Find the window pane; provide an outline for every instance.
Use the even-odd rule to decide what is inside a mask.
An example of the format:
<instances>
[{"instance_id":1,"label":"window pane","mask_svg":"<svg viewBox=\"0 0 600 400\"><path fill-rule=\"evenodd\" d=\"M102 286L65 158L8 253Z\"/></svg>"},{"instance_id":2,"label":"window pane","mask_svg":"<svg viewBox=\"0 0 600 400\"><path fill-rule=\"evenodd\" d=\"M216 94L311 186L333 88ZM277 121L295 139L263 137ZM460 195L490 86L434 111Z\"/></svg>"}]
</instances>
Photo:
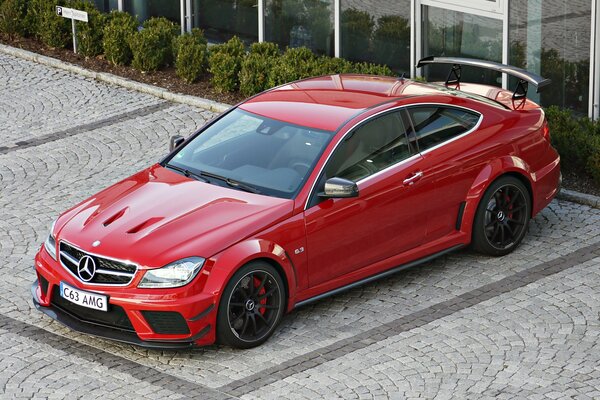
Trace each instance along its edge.
<instances>
[{"instance_id":1,"label":"window pane","mask_svg":"<svg viewBox=\"0 0 600 400\"><path fill-rule=\"evenodd\" d=\"M341 56L352 61L365 61L386 64L396 71L409 73L410 69L410 0L391 1L387 0L375 0L366 2L351 0L341 0Z\"/></svg>"},{"instance_id":2,"label":"window pane","mask_svg":"<svg viewBox=\"0 0 600 400\"><path fill-rule=\"evenodd\" d=\"M363 125L354 131L349 138L340 144L326 168L326 174L327 178L336 176L354 181L357 181L384 169L409 157L411 153L406 134L406 130L398 112L393 112L380 117Z\"/></svg>"},{"instance_id":3,"label":"window pane","mask_svg":"<svg viewBox=\"0 0 600 400\"><path fill-rule=\"evenodd\" d=\"M178 152L169 163L197 173L201 171L219 175L255 186L263 194L286 198L292 198L306 181L316 162L331 139L333 133L289 124L236 109L224 116L206 129Z\"/></svg>"},{"instance_id":4,"label":"window pane","mask_svg":"<svg viewBox=\"0 0 600 400\"><path fill-rule=\"evenodd\" d=\"M265 0L265 40L278 43L282 48L288 47L306 47L318 54L333 56L333 0Z\"/></svg>"},{"instance_id":5,"label":"window pane","mask_svg":"<svg viewBox=\"0 0 600 400\"><path fill-rule=\"evenodd\" d=\"M226 41L236 35L246 42L249 43L258 41L258 0L194 0L193 4L194 12L194 26L202 28L205 32L205 36L210 40L220 42Z\"/></svg>"},{"instance_id":6,"label":"window pane","mask_svg":"<svg viewBox=\"0 0 600 400\"><path fill-rule=\"evenodd\" d=\"M416 134L420 151L428 149L453 138L473 128L479 119L479 115L466 111L452 108L432 107L411 107L409 112Z\"/></svg>"},{"instance_id":7,"label":"window pane","mask_svg":"<svg viewBox=\"0 0 600 400\"><path fill-rule=\"evenodd\" d=\"M424 22L423 33L423 56L454 56L474 58L502 62L502 21L495 19L440 8L424 6L423 11ZM462 81L480 83L501 86L501 73L477 68L462 66ZM432 65L425 68L425 77L431 81L445 81L450 67L446 65Z\"/></svg>"},{"instance_id":8,"label":"window pane","mask_svg":"<svg viewBox=\"0 0 600 400\"><path fill-rule=\"evenodd\" d=\"M591 0L574 0L561 2L544 0L510 1L510 26L509 30L510 44L510 63L541 75L553 81L540 95L531 89L527 95L535 101L539 101L543 106L558 105L587 115L589 96L589 74L591 22ZM511 88L517 83L512 81Z\"/></svg>"},{"instance_id":9,"label":"window pane","mask_svg":"<svg viewBox=\"0 0 600 400\"><path fill-rule=\"evenodd\" d=\"M136 15L140 23L152 17L164 17L180 25L180 4L171 0L126 0L124 3L124 10L134 15Z\"/></svg>"},{"instance_id":10,"label":"window pane","mask_svg":"<svg viewBox=\"0 0 600 400\"><path fill-rule=\"evenodd\" d=\"M94 3L99 11L104 12L109 12L112 10L117 10L118 8L118 1L116 0L94 0Z\"/></svg>"}]
</instances>

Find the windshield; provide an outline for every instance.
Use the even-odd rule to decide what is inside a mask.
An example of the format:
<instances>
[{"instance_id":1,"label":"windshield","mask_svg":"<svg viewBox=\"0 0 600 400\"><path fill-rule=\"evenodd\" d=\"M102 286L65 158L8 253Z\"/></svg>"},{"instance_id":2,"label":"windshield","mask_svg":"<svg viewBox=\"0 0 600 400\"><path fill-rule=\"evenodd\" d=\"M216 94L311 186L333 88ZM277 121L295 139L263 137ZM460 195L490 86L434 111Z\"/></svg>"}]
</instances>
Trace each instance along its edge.
<instances>
[{"instance_id":1,"label":"windshield","mask_svg":"<svg viewBox=\"0 0 600 400\"><path fill-rule=\"evenodd\" d=\"M333 133L294 125L253 114L239 109L235 109L208 127L174 155L166 165L195 176L212 183L283 198L293 198L302 186L326 146L332 138Z\"/></svg>"}]
</instances>

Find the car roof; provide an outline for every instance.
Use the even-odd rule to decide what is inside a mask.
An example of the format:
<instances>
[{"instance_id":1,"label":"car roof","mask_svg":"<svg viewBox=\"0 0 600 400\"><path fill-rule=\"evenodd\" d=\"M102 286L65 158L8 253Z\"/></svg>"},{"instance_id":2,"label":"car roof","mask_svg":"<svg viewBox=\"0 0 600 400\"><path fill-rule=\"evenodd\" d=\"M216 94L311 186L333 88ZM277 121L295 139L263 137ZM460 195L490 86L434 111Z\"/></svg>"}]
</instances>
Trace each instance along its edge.
<instances>
[{"instance_id":1,"label":"car roof","mask_svg":"<svg viewBox=\"0 0 600 400\"><path fill-rule=\"evenodd\" d=\"M364 111L378 105L392 100L422 95L441 95L450 96L449 92L444 93L440 87L407 79L390 77L350 74L341 74L311 78L286 84L258 95L239 105L243 110L263 116L294 124L322 130L333 131L337 129L345 122Z\"/></svg>"}]
</instances>

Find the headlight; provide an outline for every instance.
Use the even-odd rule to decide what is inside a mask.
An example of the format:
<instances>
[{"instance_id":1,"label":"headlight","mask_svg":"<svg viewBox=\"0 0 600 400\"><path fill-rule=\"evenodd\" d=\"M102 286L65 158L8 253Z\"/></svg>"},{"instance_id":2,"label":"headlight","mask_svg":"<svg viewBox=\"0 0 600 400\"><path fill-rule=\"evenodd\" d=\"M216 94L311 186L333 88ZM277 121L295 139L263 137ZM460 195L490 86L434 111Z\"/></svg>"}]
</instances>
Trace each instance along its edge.
<instances>
[{"instance_id":1,"label":"headlight","mask_svg":"<svg viewBox=\"0 0 600 400\"><path fill-rule=\"evenodd\" d=\"M192 281L202 267L206 259L199 257L191 257L176 261L162 268L147 270L138 286L141 288L169 288L183 286Z\"/></svg>"},{"instance_id":2,"label":"headlight","mask_svg":"<svg viewBox=\"0 0 600 400\"><path fill-rule=\"evenodd\" d=\"M53 233L56 221L56 220L51 224L50 229L50 231L44 243L44 246L47 252L51 255L54 260L57 260L56 249L56 241L54 236Z\"/></svg>"}]
</instances>

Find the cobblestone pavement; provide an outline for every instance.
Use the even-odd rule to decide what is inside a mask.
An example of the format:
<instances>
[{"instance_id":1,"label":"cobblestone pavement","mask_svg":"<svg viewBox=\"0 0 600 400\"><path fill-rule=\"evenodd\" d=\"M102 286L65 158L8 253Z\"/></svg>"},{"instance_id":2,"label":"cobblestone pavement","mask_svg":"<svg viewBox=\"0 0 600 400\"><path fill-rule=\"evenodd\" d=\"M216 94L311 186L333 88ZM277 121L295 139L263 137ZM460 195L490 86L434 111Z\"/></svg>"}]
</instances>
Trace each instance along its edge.
<instances>
[{"instance_id":1,"label":"cobblestone pavement","mask_svg":"<svg viewBox=\"0 0 600 400\"><path fill-rule=\"evenodd\" d=\"M31 264L54 216L73 204L152 163L165 154L170 135L191 133L213 114L64 73L7 56L0 56L0 275L0 398L261 398L570 398L585 399L600 398L600 210L556 200L532 221L530 232L517 252L501 258L487 258L465 250L294 311L286 317L272 338L260 348L243 351L217 346L177 352L139 349L73 332L34 309L30 299L30 283L35 279Z\"/></svg>"}]
</instances>

